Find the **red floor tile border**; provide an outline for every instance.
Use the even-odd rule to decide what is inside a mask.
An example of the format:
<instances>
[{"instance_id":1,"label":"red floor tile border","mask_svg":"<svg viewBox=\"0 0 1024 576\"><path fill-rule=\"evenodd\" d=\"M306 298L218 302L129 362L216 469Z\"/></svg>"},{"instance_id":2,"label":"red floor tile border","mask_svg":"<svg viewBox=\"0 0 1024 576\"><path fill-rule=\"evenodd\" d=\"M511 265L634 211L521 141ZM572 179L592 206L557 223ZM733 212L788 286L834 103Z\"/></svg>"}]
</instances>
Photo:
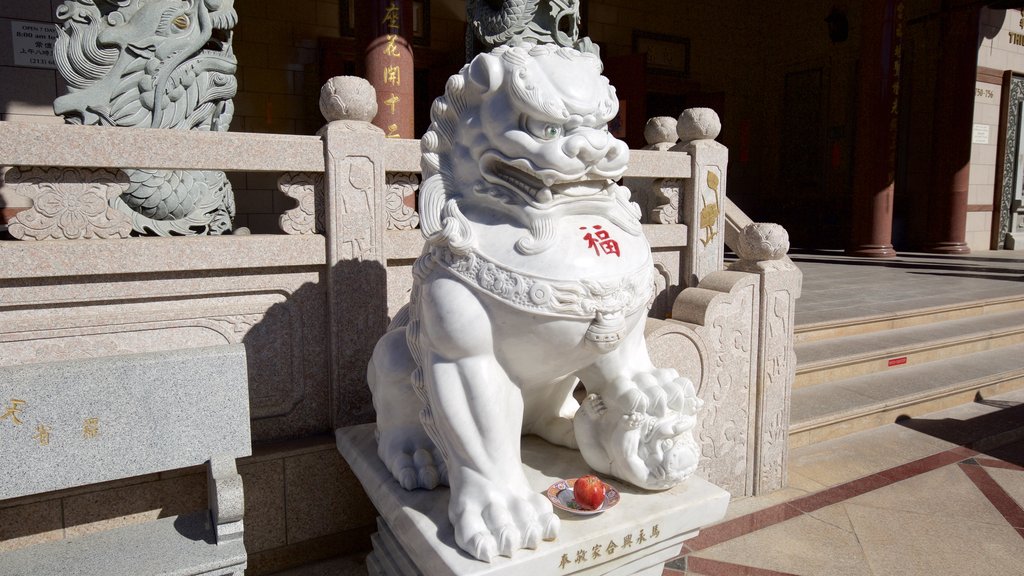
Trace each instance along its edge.
<instances>
[{"instance_id":1,"label":"red floor tile border","mask_svg":"<svg viewBox=\"0 0 1024 576\"><path fill-rule=\"evenodd\" d=\"M684 552L697 551L704 549L800 516L802 512L786 504L779 504L747 515L738 517L701 530L698 536L685 542Z\"/></svg>"},{"instance_id":2,"label":"red floor tile border","mask_svg":"<svg viewBox=\"0 0 1024 576\"><path fill-rule=\"evenodd\" d=\"M804 513L809 513L892 484L899 481L880 473L868 476L830 488L814 494L795 499L788 504Z\"/></svg>"},{"instance_id":3,"label":"red floor tile border","mask_svg":"<svg viewBox=\"0 0 1024 576\"><path fill-rule=\"evenodd\" d=\"M988 473L982 466L962 463L959 466L1011 526L1017 529L1019 534L1024 528L1024 510Z\"/></svg>"},{"instance_id":4,"label":"red floor tile border","mask_svg":"<svg viewBox=\"0 0 1024 576\"><path fill-rule=\"evenodd\" d=\"M687 574L698 574L702 576L799 576L793 574L766 569L747 566L703 558L699 558L689 557L687 563Z\"/></svg>"},{"instance_id":5,"label":"red floor tile border","mask_svg":"<svg viewBox=\"0 0 1024 576\"><path fill-rule=\"evenodd\" d=\"M992 458L986 458L976 457L975 459L980 466L991 468L996 468L1017 471L1024 471L1024 466L1022 466L1009 462Z\"/></svg>"},{"instance_id":6,"label":"red floor tile border","mask_svg":"<svg viewBox=\"0 0 1024 576\"><path fill-rule=\"evenodd\" d=\"M977 451L964 447L958 447L942 452L880 472L880 474L890 478L895 482L905 480L911 477L932 471L937 469L978 455Z\"/></svg>"}]
</instances>

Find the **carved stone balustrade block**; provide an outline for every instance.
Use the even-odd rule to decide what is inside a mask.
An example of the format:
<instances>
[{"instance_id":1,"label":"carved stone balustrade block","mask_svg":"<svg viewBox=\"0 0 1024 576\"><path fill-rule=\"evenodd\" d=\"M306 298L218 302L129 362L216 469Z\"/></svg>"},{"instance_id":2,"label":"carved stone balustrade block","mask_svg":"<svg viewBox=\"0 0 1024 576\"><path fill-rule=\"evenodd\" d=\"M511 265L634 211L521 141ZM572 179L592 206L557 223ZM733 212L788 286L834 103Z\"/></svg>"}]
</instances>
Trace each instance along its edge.
<instances>
[{"instance_id":1,"label":"carved stone balustrade block","mask_svg":"<svg viewBox=\"0 0 1024 576\"><path fill-rule=\"evenodd\" d=\"M690 257L685 259L682 281L686 286L696 286L707 274L721 269L724 255L725 233L726 178L728 159L728 148L714 140L722 127L716 113L707 107L685 110L678 120L677 131L681 142L670 150L688 152L692 159L692 178L684 181L681 206L682 211L681 220L688 225L688 244Z\"/></svg>"},{"instance_id":2,"label":"carved stone balustrade block","mask_svg":"<svg viewBox=\"0 0 1024 576\"><path fill-rule=\"evenodd\" d=\"M6 173L6 183L13 185L14 192L32 200L32 207L14 216L9 223L9 232L16 238L24 240L126 238L131 234L132 226L129 217L110 206L110 202L120 196L129 186L128 177L121 171L62 168L35 168L25 169L13 168Z\"/></svg>"},{"instance_id":3,"label":"carved stone balustrade block","mask_svg":"<svg viewBox=\"0 0 1024 576\"><path fill-rule=\"evenodd\" d=\"M769 223L751 223L744 227L740 233L738 245L734 248L742 261L755 262L782 259L788 252L790 245L787 231L781 225Z\"/></svg>"},{"instance_id":4,"label":"carved stone balustrade block","mask_svg":"<svg viewBox=\"0 0 1024 576\"><path fill-rule=\"evenodd\" d=\"M297 208L290 209L280 216L279 223L281 230L288 234L324 234L326 229L324 221L324 207L323 174L313 173L287 172L278 179L278 187L281 192L296 200L298 204Z\"/></svg>"},{"instance_id":5,"label":"carved stone balustrade block","mask_svg":"<svg viewBox=\"0 0 1024 576\"><path fill-rule=\"evenodd\" d=\"M328 300L331 318L331 374L334 422L336 427L372 421L373 408L365 380L365 371L376 341L387 329L387 288L383 234L387 224L384 204L385 176L383 146L384 132L366 121L342 120L329 123L320 132L326 147L325 199L328 264Z\"/></svg>"},{"instance_id":6,"label":"carved stone balustrade block","mask_svg":"<svg viewBox=\"0 0 1024 576\"><path fill-rule=\"evenodd\" d=\"M788 235L783 227L775 224L756 223L747 225L742 231L740 245L736 250L742 259L730 266L730 270L760 275L760 305L759 313L761 330L757 349L757 404L755 430L754 494L762 494L783 488L787 483L788 435L792 386L795 379L796 359L794 348L794 322L795 302L801 295L802 273L785 255L789 246Z\"/></svg>"},{"instance_id":7,"label":"carved stone balustrade block","mask_svg":"<svg viewBox=\"0 0 1024 576\"><path fill-rule=\"evenodd\" d=\"M363 122L369 122L376 116L378 109L375 90L369 82L362 78L353 76L338 76L332 78L322 86L319 102L319 107L322 114L328 122L347 120Z\"/></svg>"},{"instance_id":8,"label":"carved stone balustrade block","mask_svg":"<svg viewBox=\"0 0 1024 576\"><path fill-rule=\"evenodd\" d=\"M625 181L633 196L633 200L641 206L644 223L667 224L679 223L679 194L682 183L679 179L630 178ZM678 140L677 131L677 119L663 116L650 118L645 126L644 134L647 144L643 150L665 151L670 150Z\"/></svg>"},{"instance_id":9,"label":"carved stone balustrade block","mask_svg":"<svg viewBox=\"0 0 1024 576\"><path fill-rule=\"evenodd\" d=\"M757 275L730 271L711 272L697 287L684 290L677 298L673 308L671 324L681 324L699 337L706 351L707 364L701 367L701 387L697 395L705 402L697 434L702 450L700 473L704 478L738 496L753 494L755 485L752 465L756 452L755 421L757 368L755 362L759 340L758 316L760 292Z\"/></svg>"},{"instance_id":10,"label":"carved stone balustrade block","mask_svg":"<svg viewBox=\"0 0 1024 576\"><path fill-rule=\"evenodd\" d=\"M645 126L644 135L647 145L643 148L646 150L652 150L665 151L670 149L675 145L679 138L677 132L677 119L668 116L650 117Z\"/></svg>"},{"instance_id":11,"label":"carved stone balustrade block","mask_svg":"<svg viewBox=\"0 0 1024 576\"><path fill-rule=\"evenodd\" d=\"M419 224L419 216L415 209L416 203L416 193L420 186L419 175L412 173L393 173L387 175L387 189L384 202L386 211L387 225L387 230L415 230Z\"/></svg>"},{"instance_id":12,"label":"carved stone balustrade block","mask_svg":"<svg viewBox=\"0 0 1024 576\"><path fill-rule=\"evenodd\" d=\"M680 222L679 217L680 190L683 185L682 179L655 179L653 185L655 207L651 211L651 222L658 224L675 224Z\"/></svg>"}]
</instances>

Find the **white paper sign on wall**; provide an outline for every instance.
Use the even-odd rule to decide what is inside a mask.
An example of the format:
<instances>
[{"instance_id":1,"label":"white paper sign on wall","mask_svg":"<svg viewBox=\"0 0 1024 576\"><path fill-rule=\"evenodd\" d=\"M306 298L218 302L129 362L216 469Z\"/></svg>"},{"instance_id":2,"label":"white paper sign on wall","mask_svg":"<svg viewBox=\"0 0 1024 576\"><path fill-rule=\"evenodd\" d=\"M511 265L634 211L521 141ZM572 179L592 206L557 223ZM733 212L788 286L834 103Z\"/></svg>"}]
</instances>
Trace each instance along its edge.
<instances>
[{"instance_id":1,"label":"white paper sign on wall","mask_svg":"<svg viewBox=\"0 0 1024 576\"><path fill-rule=\"evenodd\" d=\"M973 124L972 139L972 143L977 144L990 144L990 126L986 124Z\"/></svg>"},{"instance_id":2,"label":"white paper sign on wall","mask_svg":"<svg viewBox=\"0 0 1024 576\"><path fill-rule=\"evenodd\" d=\"M12 21L12 44L13 62L15 66L56 69L56 65L53 54L55 43L58 37L56 25L51 23L22 21Z\"/></svg>"}]
</instances>

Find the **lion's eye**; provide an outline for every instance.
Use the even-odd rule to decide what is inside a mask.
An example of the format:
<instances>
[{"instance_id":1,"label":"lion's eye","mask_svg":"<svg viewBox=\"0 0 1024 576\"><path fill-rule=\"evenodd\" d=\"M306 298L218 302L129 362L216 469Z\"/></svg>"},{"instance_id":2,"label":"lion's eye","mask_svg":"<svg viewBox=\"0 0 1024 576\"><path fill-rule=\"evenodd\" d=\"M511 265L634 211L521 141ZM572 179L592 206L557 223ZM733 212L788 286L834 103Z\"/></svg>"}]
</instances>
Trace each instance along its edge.
<instances>
[{"instance_id":1,"label":"lion's eye","mask_svg":"<svg viewBox=\"0 0 1024 576\"><path fill-rule=\"evenodd\" d=\"M172 21L173 25L180 30L185 30L190 25L190 20L188 16L184 14L175 17Z\"/></svg>"},{"instance_id":2,"label":"lion's eye","mask_svg":"<svg viewBox=\"0 0 1024 576\"><path fill-rule=\"evenodd\" d=\"M532 135L543 140L552 140L562 135L563 129L561 125L551 123L531 118L527 118L526 123L526 128Z\"/></svg>"}]
</instances>

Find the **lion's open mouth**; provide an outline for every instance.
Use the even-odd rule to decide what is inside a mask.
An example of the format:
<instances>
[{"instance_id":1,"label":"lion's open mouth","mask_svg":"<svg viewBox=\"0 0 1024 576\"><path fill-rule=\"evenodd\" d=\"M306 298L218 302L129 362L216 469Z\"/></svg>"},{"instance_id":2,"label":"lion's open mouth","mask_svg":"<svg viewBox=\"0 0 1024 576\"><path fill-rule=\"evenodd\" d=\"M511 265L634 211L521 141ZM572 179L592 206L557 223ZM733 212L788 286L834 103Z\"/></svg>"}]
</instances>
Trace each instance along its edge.
<instances>
[{"instance_id":1,"label":"lion's open mouth","mask_svg":"<svg viewBox=\"0 0 1024 576\"><path fill-rule=\"evenodd\" d=\"M481 160L481 173L487 182L501 186L516 193L528 203L540 207L547 207L575 199L610 194L609 189L614 183L610 178L593 178L590 174L570 175L561 174L554 170L542 170L535 167L526 159L507 160L494 153L487 153Z\"/></svg>"}]
</instances>

